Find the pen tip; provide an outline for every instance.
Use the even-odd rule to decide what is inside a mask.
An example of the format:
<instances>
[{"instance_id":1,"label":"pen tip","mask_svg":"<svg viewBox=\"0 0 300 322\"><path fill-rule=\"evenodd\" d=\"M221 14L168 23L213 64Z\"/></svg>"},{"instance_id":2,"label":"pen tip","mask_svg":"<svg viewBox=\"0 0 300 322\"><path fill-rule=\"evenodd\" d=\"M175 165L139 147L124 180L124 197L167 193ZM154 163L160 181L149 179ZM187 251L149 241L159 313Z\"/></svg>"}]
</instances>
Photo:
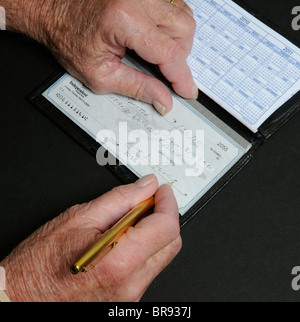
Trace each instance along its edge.
<instances>
[{"instance_id":1,"label":"pen tip","mask_svg":"<svg viewBox=\"0 0 300 322\"><path fill-rule=\"evenodd\" d=\"M77 275L79 272L78 268L74 265L72 265L70 269L70 270L73 275Z\"/></svg>"}]
</instances>

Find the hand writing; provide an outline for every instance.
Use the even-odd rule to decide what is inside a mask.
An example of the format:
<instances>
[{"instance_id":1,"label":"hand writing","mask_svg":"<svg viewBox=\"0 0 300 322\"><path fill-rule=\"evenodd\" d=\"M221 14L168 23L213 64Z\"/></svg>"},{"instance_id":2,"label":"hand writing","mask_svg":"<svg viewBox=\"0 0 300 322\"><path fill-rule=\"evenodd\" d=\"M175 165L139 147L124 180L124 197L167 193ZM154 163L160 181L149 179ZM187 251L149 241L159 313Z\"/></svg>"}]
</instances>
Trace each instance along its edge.
<instances>
[{"instance_id":1,"label":"hand writing","mask_svg":"<svg viewBox=\"0 0 300 322\"><path fill-rule=\"evenodd\" d=\"M171 188L166 185L157 190L157 178L150 174L134 184L119 187L89 203L75 206L42 227L17 247L0 265L6 269L7 277L7 293L12 301L138 301L154 278L164 269L177 254L181 247L181 241L178 216L178 207ZM140 221L136 226L131 228L120 238L116 247L97 264L93 270L75 276L70 273L70 266L90 244L94 242L99 236L137 204L156 193L156 204L154 213Z\"/></svg>"}]
</instances>

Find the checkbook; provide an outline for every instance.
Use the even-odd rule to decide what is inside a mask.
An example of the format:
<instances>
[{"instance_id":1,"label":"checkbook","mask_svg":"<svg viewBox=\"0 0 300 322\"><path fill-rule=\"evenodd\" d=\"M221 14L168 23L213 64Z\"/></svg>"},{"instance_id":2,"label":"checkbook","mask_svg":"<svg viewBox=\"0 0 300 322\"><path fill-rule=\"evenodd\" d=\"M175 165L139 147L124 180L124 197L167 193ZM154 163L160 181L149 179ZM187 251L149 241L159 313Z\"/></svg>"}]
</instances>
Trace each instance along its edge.
<instances>
[{"instance_id":1,"label":"checkbook","mask_svg":"<svg viewBox=\"0 0 300 322\"><path fill-rule=\"evenodd\" d=\"M130 183L143 176L154 173L157 177L160 185L171 183L178 203L181 225L185 225L248 164L259 148L300 109L300 50L296 41L289 40L264 18L257 19L252 9L246 10L231 0L189 0L188 4L192 8L197 25L193 48L188 60L195 81L199 87L200 93L198 100L185 100L173 93L171 87L162 77L153 66L143 61L131 52L122 60L125 64L163 80L169 87L173 97L173 110L164 117L158 114L151 105L117 94L96 95L75 78L63 70L59 70L29 95L29 101L94 157L101 166L105 166L125 183Z\"/></svg>"}]
</instances>

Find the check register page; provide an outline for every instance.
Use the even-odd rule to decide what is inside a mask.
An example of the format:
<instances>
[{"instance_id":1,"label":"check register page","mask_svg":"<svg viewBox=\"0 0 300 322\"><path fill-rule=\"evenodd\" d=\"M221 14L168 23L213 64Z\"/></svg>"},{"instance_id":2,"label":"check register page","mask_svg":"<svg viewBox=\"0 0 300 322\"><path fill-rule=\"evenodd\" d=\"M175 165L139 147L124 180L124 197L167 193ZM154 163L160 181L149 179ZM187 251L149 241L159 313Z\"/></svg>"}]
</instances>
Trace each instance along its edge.
<instances>
[{"instance_id":1,"label":"check register page","mask_svg":"<svg viewBox=\"0 0 300 322\"><path fill-rule=\"evenodd\" d=\"M263 122L294 95L300 90L300 49L230 0L190 0L186 1L192 9L197 23L197 28L194 43L194 47L188 61L199 89L209 96L255 133Z\"/></svg>"}]
</instances>

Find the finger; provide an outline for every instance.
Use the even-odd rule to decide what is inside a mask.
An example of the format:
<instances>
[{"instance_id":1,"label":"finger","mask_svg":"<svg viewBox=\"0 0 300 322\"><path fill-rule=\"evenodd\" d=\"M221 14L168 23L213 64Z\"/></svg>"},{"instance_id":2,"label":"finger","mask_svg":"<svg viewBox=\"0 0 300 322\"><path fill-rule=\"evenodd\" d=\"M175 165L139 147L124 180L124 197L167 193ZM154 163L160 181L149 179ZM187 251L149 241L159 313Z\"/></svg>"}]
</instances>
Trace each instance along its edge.
<instances>
[{"instance_id":1,"label":"finger","mask_svg":"<svg viewBox=\"0 0 300 322\"><path fill-rule=\"evenodd\" d=\"M156 277L167 267L180 251L182 246L182 241L180 235L177 239L172 242L167 246L156 254L140 265L134 265L134 271L131 272L131 274L126 274L126 276L124 288L133 300L139 301L149 286Z\"/></svg>"},{"instance_id":2,"label":"finger","mask_svg":"<svg viewBox=\"0 0 300 322\"><path fill-rule=\"evenodd\" d=\"M100 94L106 92L118 93L153 105L160 114L164 115L170 111L173 103L171 93L165 85L157 79L124 64L119 60L114 59L110 61L108 59L105 63L105 69L111 71L105 75L102 71L103 67L102 65L100 70L95 69L92 83L88 85L93 91Z\"/></svg>"},{"instance_id":3,"label":"finger","mask_svg":"<svg viewBox=\"0 0 300 322\"><path fill-rule=\"evenodd\" d=\"M198 95L198 89L196 84L194 83L191 71L186 61L186 54L178 42L154 25L153 22L143 19L136 22L136 26L130 28L130 30L126 30L127 26L124 26L124 32L131 36L127 37L125 42L122 45L131 49L135 50L137 54L148 62L158 65L164 75L173 85L174 90L181 96L185 98L196 98ZM118 34L118 39L122 42L122 34ZM136 28L136 30L132 30L132 28Z\"/></svg>"},{"instance_id":4,"label":"finger","mask_svg":"<svg viewBox=\"0 0 300 322\"><path fill-rule=\"evenodd\" d=\"M193 11L192 10L185 1L181 0L174 0L174 1L172 4L170 0L164 0L166 1L171 5L175 6L179 8L192 17L194 17Z\"/></svg>"},{"instance_id":5,"label":"finger","mask_svg":"<svg viewBox=\"0 0 300 322\"><path fill-rule=\"evenodd\" d=\"M163 62L159 65L159 67L164 76L172 83L173 88L176 93L184 98L189 99L197 99L199 91L198 88L193 79L192 73L188 65L186 60L182 57L181 53L176 48L174 51L174 56L170 56L170 59ZM172 51L169 52L172 53Z\"/></svg>"},{"instance_id":6,"label":"finger","mask_svg":"<svg viewBox=\"0 0 300 322\"><path fill-rule=\"evenodd\" d=\"M177 255L180 251L182 247L182 239L180 235L177 238L164 248L157 253L150 257L147 262L148 270L149 272L153 271L153 278L159 274L164 268L168 266L171 262Z\"/></svg>"},{"instance_id":7,"label":"finger","mask_svg":"<svg viewBox=\"0 0 300 322\"><path fill-rule=\"evenodd\" d=\"M142 178L133 184L118 187L98 198L91 202L85 214L85 220L87 219L91 222L92 228L95 228L104 231L114 224L129 211L141 202L149 198L154 195L158 187L157 178L152 174Z\"/></svg>"},{"instance_id":8,"label":"finger","mask_svg":"<svg viewBox=\"0 0 300 322\"><path fill-rule=\"evenodd\" d=\"M112 262L118 262L117 265L126 266L135 266L142 263L178 238L180 232L178 208L176 200L172 190L168 185L164 185L156 192L156 206L153 214L143 219L135 226L130 228L120 239L117 246L112 250L107 259Z\"/></svg>"},{"instance_id":9,"label":"finger","mask_svg":"<svg viewBox=\"0 0 300 322\"><path fill-rule=\"evenodd\" d=\"M176 1L172 4L165 0L155 1L155 5L157 6L156 10L151 10L148 7L148 14L151 20L164 32L179 43L185 54L186 59L190 53L192 48L196 24L194 19L192 10L186 5L184 1L180 0ZM153 6L152 2L147 4Z\"/></svg>"},{"instance_id":10,"label":"finger","mask_svg":"<svg viewBox=\"0 0 300 322\"><path fill-rule=\"evenodd\" d=\"M180 251L182 247L182 239L179 235L177 239L176 239L163 249L148 259L143 270L142 269L140 273L136 280L143 280L144 284L144 290L141 294L141 297L147 288L152 282L173 260L177 256Z\"/></svg>"}]
</instances>

